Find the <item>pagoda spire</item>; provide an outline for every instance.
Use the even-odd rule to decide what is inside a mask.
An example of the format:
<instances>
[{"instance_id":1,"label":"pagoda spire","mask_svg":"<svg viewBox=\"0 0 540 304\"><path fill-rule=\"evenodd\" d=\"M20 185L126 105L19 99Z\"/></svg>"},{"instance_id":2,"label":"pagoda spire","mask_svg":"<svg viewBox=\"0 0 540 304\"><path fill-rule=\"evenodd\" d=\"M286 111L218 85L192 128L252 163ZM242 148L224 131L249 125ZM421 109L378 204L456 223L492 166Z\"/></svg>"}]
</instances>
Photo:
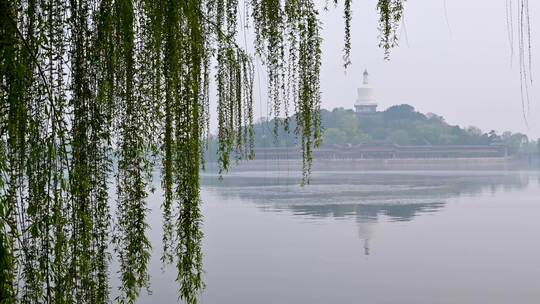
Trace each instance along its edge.
<instances>
[{"instance_id":1,"label":"pagoda spire","mask_svg":"<svg viewBox=\"0 0 540 304\"><path fill-rule=\"evenodd\" d=\"M366 85L368 84L368 77L369 75L367 69L365 69L363 73L363 84Z\"/></svg>"}]
</instances>

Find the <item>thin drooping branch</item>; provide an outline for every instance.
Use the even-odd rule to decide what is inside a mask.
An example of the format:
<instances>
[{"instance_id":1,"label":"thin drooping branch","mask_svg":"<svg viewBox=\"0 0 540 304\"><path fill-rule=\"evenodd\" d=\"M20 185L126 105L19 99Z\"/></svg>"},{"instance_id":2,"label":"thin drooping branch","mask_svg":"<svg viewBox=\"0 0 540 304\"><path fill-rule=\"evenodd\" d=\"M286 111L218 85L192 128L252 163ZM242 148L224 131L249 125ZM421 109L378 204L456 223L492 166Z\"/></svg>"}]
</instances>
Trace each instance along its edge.
<instances>
[{"instance_id":1,"label":"thin drooping branch","mask_svg":"<svg viewBox=\"0 0 540 304\"><path fill-rule=\"evenodd\" d=\"M163 217L162 262L176 266L179 295L185 303L196 303L204 286L202 262L202 221L199 176L209 132L210 82L216 85L219 171L226 172L234 161L254 158L253 113L254 57L258 56L266 65L269 106L276 121L282 121L288 129L288 116L296 117L295 131L303 157L303 183L309 182L313 151L321 141L320 109L321 27L316 3L312 0L191 0L2 0L0 4L0 280L0 299L10 302L39 303L108 303L110 299L110 257L113 248L119 267L120 286L115 301L134 304L143 288L150 288L148 268L152 248L148 234L148 194L153 191L154 168L159 167L163 192L162 213ZM380 15L381 43L386 55L397 43L395 32L403 10L402 0L380 0L378 6ZM238 19L240 5L252 24L255 38L255 54L238 44ZM351 0L344 0L345 32L344 65L350 64Z\"/></svg>"}]
</instances>

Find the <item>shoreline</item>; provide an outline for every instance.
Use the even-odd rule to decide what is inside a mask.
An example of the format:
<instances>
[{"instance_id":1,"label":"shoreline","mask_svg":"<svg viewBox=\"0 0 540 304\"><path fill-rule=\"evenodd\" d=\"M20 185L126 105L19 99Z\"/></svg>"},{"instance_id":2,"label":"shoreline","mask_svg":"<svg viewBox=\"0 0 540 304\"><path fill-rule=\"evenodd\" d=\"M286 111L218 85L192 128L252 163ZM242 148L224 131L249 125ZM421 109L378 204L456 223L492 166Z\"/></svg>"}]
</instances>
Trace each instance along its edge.
<instances>
[{"instance_id":1,"label":"shoreline","mask_svg":"<svg viewBox=\"0 0 540 304\"><path fill-rule=\"evenodd\" d=\"M404 158L382 159L313 159L312 171L330 171L334 170L345 171L359 171L370 170L379 171L395 170L399 171L418 170L458 170L462 171L477 170L526 170L540 168L538 159L526 160L509 157L488 157L484 158ZM241 161L237 164L233 164L230 169L231 172L240 171L285 171L302 170L302 159L256 159L252 160ZM217 168L217 163L209 161L206 165L206 171L212 171Z\"/></svg>"}]
</instances>

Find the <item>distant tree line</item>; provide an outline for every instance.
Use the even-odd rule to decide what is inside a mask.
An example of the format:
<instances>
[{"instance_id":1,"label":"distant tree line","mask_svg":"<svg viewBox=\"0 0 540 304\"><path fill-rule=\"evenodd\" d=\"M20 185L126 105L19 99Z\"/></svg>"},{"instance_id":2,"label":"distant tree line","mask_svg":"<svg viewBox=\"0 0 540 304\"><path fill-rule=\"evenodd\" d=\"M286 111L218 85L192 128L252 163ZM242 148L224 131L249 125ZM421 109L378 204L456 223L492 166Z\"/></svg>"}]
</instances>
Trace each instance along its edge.
<instances>
[{"instance_id":1,"label":"distant tree line","mask_svg":"<svg viewBox=\"0 0 540 304\"><path fill-rule=\"evenodd\" d=\"M355 145L369 143L391 142L400 145L479 145L502 144L506 145L510 154L521 152L540 152L540 143L530 139L525 134L506 131L500 134L493 130L486 132L477 127L472 126L464 128L456 125L448 124L443 117L432 113L423 114L417 111L412 106L404 104L389 107L384 111L368 114L359 115L350 109L336 108L331 111L327 110L321 110L321 123L323 127L323 140L322 145ZM287 122L280 120L276 129L274 120L261 119L255 125L255 147L290 147L298 145L294 132L296 126L293 118Z\"/></svg>"}]
</instances>

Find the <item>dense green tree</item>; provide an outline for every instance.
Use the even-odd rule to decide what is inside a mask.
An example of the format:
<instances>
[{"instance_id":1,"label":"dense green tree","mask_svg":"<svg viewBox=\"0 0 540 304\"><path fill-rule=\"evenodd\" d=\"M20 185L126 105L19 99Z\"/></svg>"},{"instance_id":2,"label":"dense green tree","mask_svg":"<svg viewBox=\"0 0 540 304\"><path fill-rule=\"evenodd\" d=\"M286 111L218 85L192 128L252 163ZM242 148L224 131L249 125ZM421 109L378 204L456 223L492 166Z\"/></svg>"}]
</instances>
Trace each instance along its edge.
<instances>
[{"instance_id":1,"label":"dense green tree","mask_svg":"<svg viewBox=\"0 0 540 304\"><path fill-rule=\"evenodd\" d=\"M209 83L213 80L217 88L218 117L217 152L221 171L228 170L231 151L237 158L251 158L253 143L253 54L262 58L267 67L270 104L277 118L290 107L296 108L296 131L304 153L304 176L306 180L311 166L311 152L321 137L319 117L320 25L317 8L312 0L286 1L253 0L243 3L231 0L0 0L0 69L1 73L0 112L1 181L0 220L2 257L0 267L2 301L37 303L106 303L109 299L108 243L112 240L120 268L120 302L135 302L141 289L149 286L148 266L151 250L148 232L146 195L153 190L151 178L154 167L160 166L163 192L163 262L177 265L180 296L186 303L195 303L203 286L199 198L199 174L208 135L209 107ZM237 45L239 8L250 14L256 36L256 55ZM113 228L109 201L115 199L116 213ZM110 179L115 180L115 195L110 195ZM393 12L388 12L385 19L393 19Z\"/></svg>"},{"instance_id":2,"label":"dense green tree","mask_svg":"<svg viewBox=\"0 0 540 304\"><path fill-rule=\"evenodd\" d=\"M392 106L387 109L383 112L383 116L385 120L389 121L412 120L424 118L426 117L423 114L416 112L413 106L405 104L398 105Z\"/></svg>"},{"instance_id":3,"label":"dense green tree","mask_svg":"<svg viewBox=\"0 0 540 304\"><path fill-rule=\"evenodd\" d=\"M509 154L514 154L522 150L529 143L529 139L528 138L525 134L519 133L514 133L507 131L500 136L500 141L507 146Z\"/></svg>"},{"instance_id":4,"label":"dense green tree","mask_svg":"<svg viewBox=\"0 0 540 304\"><path fill-rule=\"evenodd\" d=\"M324 131L324 143L331 145L335 144L340 145L344 145L347 141L347 135L344 131L337 128L329 128Z\"/></svg>"},{"instance_id":5,"label":"dense green tree","mask_svg":"<svg viewBox=\"0 0 540 304\"><path fill-rule=\"evenodd\" d=\"M411 105L399 105L390 107L385 111L359 115L350 109L336 108L331 111L321 110L321 124L323 128L323 145L355 145L365 143L390 142L401 145L478 145L503 144L507 146L510 154L528 151L528 139L526 135L519 133L505 132L499 136L494 130L487 133L476 127L462 128L458 126L448 124L443 117L432 113L424 114L417 112ZM256 147L288 146L289 147L297 145L293 137L281 128L276 139L267 139L263 141L264 132L256 132L255 143ZM275 123L271 121L256 123L255 130L261 130L268 129Z\"/></svg>"},{"instance_id":6,"label":"dense green tree","mask_svg":"<svg viewBox=\"0 0 540 304\"><path fill-rule=\"evenodd\" d=\"M388 137L388 140L392 142L401 145L411 145L413 141L410 137L408 132L402 129L398 129L396 130L391 132Z\"/></svg>"},{"instance_id":7,"label":"dense green tree","mask_svg":"<svg viewBox=\"0 0 540 304\"><path fill-rule=\"evenodd\" d=\"M304 181L308 181L312 151L321 139L319 78L321 59L321 45L319 11L313 0L179 0L0 0L0 301L4 303L104 303L109 301L109 242L113 242L120 269L119 302L135 302L141 289L149 286L148 265L152 248L147 235L147 195L152 190L152 169L159 165L164 196L162 205L163 223L162 262L176 264L180 298L187 303L195 303L202 288L201 216L199 208L199 174L208 137L209 107L209 85L213 80L217 89L217 156L221 173L229 168L231 154L240 159L253 157L254 134L252 105L253 75L253 55L261 58L267 69L270 106L274 117L288 116L288 108L295 108L294 130L303 155ZM380 14L381 46L387 51L396 44L395 32L402 14L402 0L380 0L377 7ZM255 55L238 45L240 24L248 15L255 35ZM345 0L345 65L349 65L351 1ZM116 200L115 216L111 215L110 200ZM113 179L116 191L110 191Z\"/></svg>"}]
</instances>

